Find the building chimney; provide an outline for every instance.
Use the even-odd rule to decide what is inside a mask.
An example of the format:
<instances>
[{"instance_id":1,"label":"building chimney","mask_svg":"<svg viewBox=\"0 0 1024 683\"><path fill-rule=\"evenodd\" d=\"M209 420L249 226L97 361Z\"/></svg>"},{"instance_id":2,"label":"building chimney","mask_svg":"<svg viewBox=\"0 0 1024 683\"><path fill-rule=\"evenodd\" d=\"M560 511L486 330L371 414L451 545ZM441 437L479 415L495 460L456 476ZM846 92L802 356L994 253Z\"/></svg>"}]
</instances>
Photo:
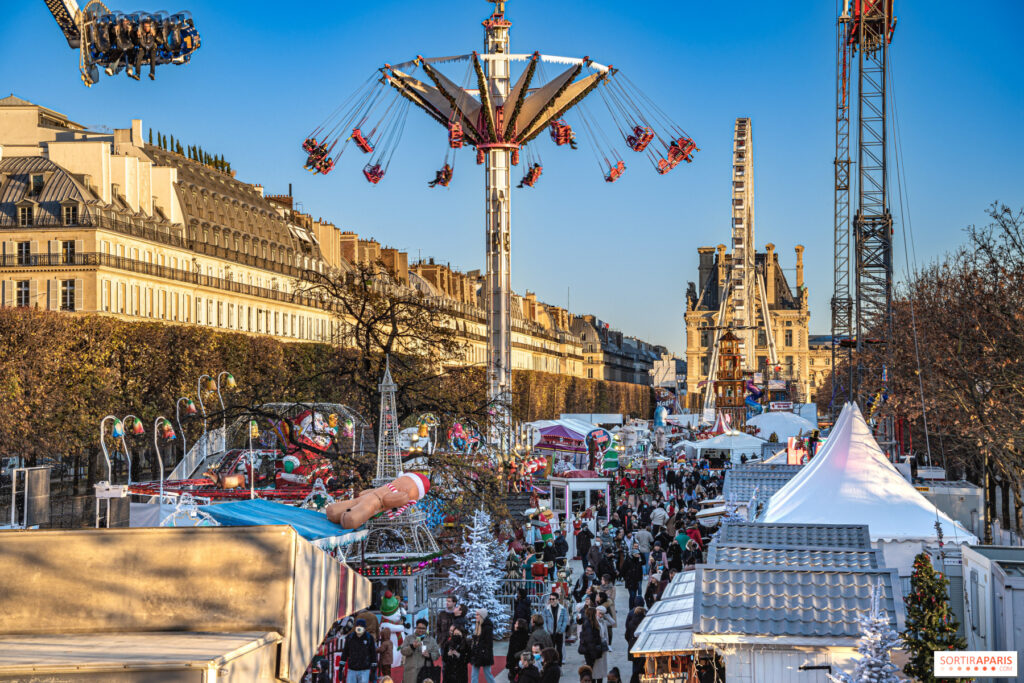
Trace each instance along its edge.
<instances>
[{"instance_id":1,"label":"building chimney","mask_svg":"<svg viewBox=\"0 0 1024 683\"><path fill-rule=\"evenodd\" d=\"M253 184L253 189L258 193L260 197L264 197L264 189L262 185L260 184L255 184L254 186Z\"/></svg>"},{"instance_id":2,"label":"building chimney","mask_svg":"<svg viewBox=\"0 0 1024 683\"><path fill-rule=\"evenodd\" d=\"M132 119L131 124L131 137L130 139L132 144L137 147L141 147L144 143L142 129L142 119Z\"/></svg>"},{"instance_id":3,"label":"building chimney","mask_svg":"<svg viewBox=\"0 0 1024 683\"><path fill-rule=\"evenodd\" d=\"M716 246L717 258L717 264L718 268L717 272L719 292L721 291L726 280L727 272L725 261L726 246L723 243Z\"/></svg>"},{"instance_id":4,"label":"building chimney","mask_svg":"<svg viewBox=\"0 0 1024 683\"><path fill-rule=\"evenodd\" d=\"M796 257L796 286L799 291L804 286L804 274L803 253L805 249L803 245L798 245L795 247Z\"/></svg>"},{"instance_id":5,"label":"building chimney","mask_svg":"<svg viewBox=\"0 0 1024 683\"><path fill-rule=\"evenodd\" d=\"M777 257L775 254L775 246L772 242L765 245L765 254L766 252L764 275L765 279L766 295L769 305L776 304L775 276L777 265Z\"/></svg>"}]
</instances>

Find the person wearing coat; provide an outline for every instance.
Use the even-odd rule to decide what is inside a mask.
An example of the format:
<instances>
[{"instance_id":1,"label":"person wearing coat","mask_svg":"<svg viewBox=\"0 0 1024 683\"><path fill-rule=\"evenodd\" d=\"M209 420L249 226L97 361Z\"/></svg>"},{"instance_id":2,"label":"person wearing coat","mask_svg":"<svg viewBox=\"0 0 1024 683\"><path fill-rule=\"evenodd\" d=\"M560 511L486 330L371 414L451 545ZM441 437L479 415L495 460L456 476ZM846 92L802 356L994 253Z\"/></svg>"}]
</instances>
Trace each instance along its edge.
<instances>
[{"instance_id":1,"label":"person wearing coat","mask_svg":"<svg viewBox=\"0 0 1024 683\"><path fill-rule=\"evenodd\" d=\"M534 644L538 644L543 649L554 647L551 636L544 626L544 619L541 614L537 614L532 617L531 624L531 633L527 643L527 649L531 649Z\"/></svg>"},{"instance_id":2,"label":"person wearing coat","mask_svg":"<svg viewBox=\"0 0 1024 683\"><path fill-rule=\"evenodd\" d=\"M583 656L587 666L593 668L596 662L603 657L606 647L602 633L603 627L597 615L596 608L589 607L584 609L580 631L578 651Z\"/></svg>"},{"instance_id":3,"label":"person wearing coat","mask_svg":"<svg viewBox=\"0 0 1024 683\"><path fill-rule=\"evenodd\" d=\"M588 564L588 554L592 544L593 534L585 522L580 531L575 535L576 549L578 554L582 561L584 569Z\"/></svg>"},{"instance_id":4,"label":"person wearing coat","mask_svg":"<svg viewBox=\"0 0 1024 683\"><path fill-rule=\"evenodd\" d=\"M453 626L451 635L447 638L445 647L442 653L442 683L468 683L469 643L462 629Z\"/></svg>"},{"instance_id":5,"label":"person wearing coat","mask_svg":"<svg viewBox=\"0 0 1024 683\"><path fill-rule=\"evenodd\" d=\"M594 541L589 548L586 557L586 565L594 568L595 571L599 571L599 567L604 558L604 555L601 542L597 539L594 539Z\"/></svg>"},{"instance_id":6,"label":"person wearing coat","mask_svg":"<svg viewBox=\"0 0 1024 683\"><path fill-rule=\"evenodd\" d=\"M523 651L528 649L527 644L530 637L529 622L524 619L516 619L513 624L513 629L509 637L508 650L506 658L506 668L511 676L514 670L518 665L518 654Z\"/></svg>"},{"instance_id":7,"label":"person wearing coat","mask_svg":"<svg viewBox=\"0 0 1024 683\"><path fill-rule=\"evenodd\" d=\"M514 683L540 683L540 672L533 662L532 655L528 652L524 652L519 655L516 668L510 671L510 680Z\"/></svg>"},{"instance_id":8,"label":"person wearing coat","mask_svg":"<svg viewBox=\"0 0 1024 683\"><path fill-rule=\"evenodd\" d=\"M486 609L481 608L476 612L470 644L470 683L477 683L479 679L478 672L482 672L488 683L495 683L491 668L494 662L493 647L493 626Z\"/></svg>"},{"instance_id":9,"label":"person wearing coat","mask_svg":"<svg viewBox=\"0 0 1024 683\"><path fill-rule=\"evenodd\" d=\"M525 588L519 588L513 604L513 610L512 619L513 623L519 619L525 620L529 623L532 613L530 602Z\"/></svg>"},{"instance_id":10,"label":"person wearing coat","mask_svg":"<svg viewBox=\"0 0 1024 683\"><path fill-rule=\"evenodd\" d=\"M612 627L616 624L615 619L611 617L604 606L600 605L595 609L597 621L600 625L600 631L605 643L606 647L598 659L592 665L595 683L600 683L606 677L608 668L607 660L609 641L609 637Z\"/></svg>"},{"instance_id":11,"label":"person wearing coat","mask_svg":"<svg viewBox=\"0 0 1024 683\"><path fill-rule=\"evenodd\" d=\"M624 560L620 569L623 580L631 600L640 593L640 588L644 573L642 565L642 558L639 550L635 549Z\"/></svg>"},{"instance_id":12,"label":"person wearing coat","mask_svg":"<svg viewBox=\"0 0 1024 683\"><path fill-rule=\"evenodd\" d=\"M425 619L421 619L416 622L415 632L410 636L405 638L400 651L403 656L403 678L402 683L418 683L418 676L420 671L424 666L428 666L441 656L440 649L434 637L427 633L428 623Z\"/></svg>"},{"instance_id":13,"label":"person wearing coat","mask_svg":"<svg viewBox=\"0 0 1024 683\"><path fill-rule=\"evenodd\" d=\"M560 663L561 659L556 650L548 648L542 651L542 667L540 679L540 683L559 683L560 677Z\"/></svg>"},{"instance_id":14,"label":"person wearing coat","mask_svg":"<svg viewBox=\"0 0 1024 683\"><path fill-rule=\"evenodd\" d=\"M389 628L385 626L380 628L380 635L379 642L376 649L377 655L377 663L378 677L390 676L393 663L393 644L391 640L391 633Z\"/></svg>"},{"instance_id":15,"label":"person wearing coat","mask_svg":"<svg viewBox=\"0 0 1024 683\"><path fill-rule=\"evenodd\" d=\"M562 661L563 655L562 651L565 635L569 625L569 616L568 609L560 603L558 595L554 593L548 596L548 605L541 610L541 614L545 630L550 634L555 649L558 654L558 662Z\"/></svg>"},{"instance_id":16,"label":"person wearing coat","mask_svg":"<svg viewBox=\"0 0 1024 683\"><path fill-rule=\"evenodd\" d=\"M347 636L342 652L342 658L347 664L348 671L346 679L347 683L368 683L372 671L376 666L376 643L373 637L366 629L366 621L358 618L354 631Z\"/></svg>"}]
</instances>

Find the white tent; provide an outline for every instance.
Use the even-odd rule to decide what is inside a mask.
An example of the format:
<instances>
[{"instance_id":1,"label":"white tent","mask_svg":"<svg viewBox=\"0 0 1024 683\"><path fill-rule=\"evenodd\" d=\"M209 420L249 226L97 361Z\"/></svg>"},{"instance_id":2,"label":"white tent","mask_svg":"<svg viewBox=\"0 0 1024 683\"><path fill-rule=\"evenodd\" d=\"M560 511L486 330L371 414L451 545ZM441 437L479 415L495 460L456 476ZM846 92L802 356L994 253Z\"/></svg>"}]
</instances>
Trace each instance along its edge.
<instances>
[{"instance_id":1,"label":"white tent","mask_svg":"<svg viewBox=\"0 0 1024 683\"><path fill-rule=\"evenodd\" d=\"M695 449L697 458L701 458L703 452L709 450L716 450L729 451L732 462L739 463L741 455L746 454L748 458L761 456L761 446L766 440L740 432L728 432L706 440L697 441Z\"/></svg>"},{"instance_id":2,"label":"white tent","mask_svg":"<svg viewBox=\"0 0 1024 683\"><path fill-rule=\"evenodd\" d=\"M933 505L902 476L883 454L858 408L852 403L845 406L830 435L814 458L791 480L771 498L761 521L782 523L868 524L872 540L892 542L934 542L937 538L935 523L940 523L945 543L977 543L976 537Z\"/></svg>"},{"instance_id":3,"label":"white tent","mask_svg":"<svg viewBox=\"0 0 1024 683\"><path fill-rule=\"evenodd\" d=\"M747 420L747 424L758 427L760 436L767 439L772 433L776 434L780 442L784 442L790 437L807 435L813 430L817 429L816 425L805 419L791 412L768 412L754 416Z\"/></svg>"}]
</instances>

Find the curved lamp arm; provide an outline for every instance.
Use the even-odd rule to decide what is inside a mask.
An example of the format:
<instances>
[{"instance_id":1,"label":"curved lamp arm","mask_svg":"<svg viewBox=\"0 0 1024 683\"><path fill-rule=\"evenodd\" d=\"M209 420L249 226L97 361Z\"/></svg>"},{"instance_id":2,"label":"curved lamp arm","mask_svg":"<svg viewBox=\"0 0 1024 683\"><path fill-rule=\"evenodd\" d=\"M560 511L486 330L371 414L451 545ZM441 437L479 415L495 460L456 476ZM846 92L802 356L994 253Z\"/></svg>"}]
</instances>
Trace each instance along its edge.
<instances>
[{"instance_id":1,"label":"curved lamp arm","mask_svg":"<svg viewBox=\"0 0 1024 683\"><path fill-rule=\"evenodd\" d=\"M176 438L175 432L170 426L169 420L162 416L158 416L154 421L153 430L153 441L159 468L159 498L158 503L162 503L163 499L164 483L164 474L163 463L159 445L159 438L161 434L161 426L166 425L165 435L168 440L172 440Z\"/></svg>"},{"instance_id":2,"label":"curved lamp arm","mask_svg":"<svg viewBox=\"0 0 1024 683\"><path fill-rule=\"evenodd\" d=\"M223 371L217 374L215 385L216 385L216 392L220 403L222 414L223 440L223 449L227 451L226 409L221 390L221 379L225 377L225 388L230 389L235 388L236 384L234 376L229 372Z\"/></svg>"},{"instance_id":3,"label":"curved lamp arm","mask_svg":"<svg viewBox=\"0 0 1024 683\"><path fill-rule=\"evenodd\" d=\"M128 485L132 485L131 466L131 457L129 447L127 441L127 431L122 439L122 443L126 456L128 476ZM137 421L141 426L141 420L136 416L131 414L124 417L122 423L127 426L130 423L134 425Z\"/></svg>"},{"instance_id":4,"label":"curved lamp arm","mask_svg":"<svg viewBox=\"0 0 1024 683\"><path fill-rule=\"evenodd\" d=\"M180 420L180 405L183 400L187 402L191 400L186 397L181 397L176 401L175 408L176 420L178 431L181 435L183 453L182 460L184 460L187 455L187 451L186 436L184 431L182 428ZM194 414L194 405L192 410Z\"/></svg>"},{"instance_id":5,"label":"curved lamp arm","mask_svg":"<svg viewBox=\"0 0 1024 683\"><path fill-rule=\"evenodd\" d=\"M108 474L107 481L111 484L112 474L112 467L108 449L105 443L105 432L104 425L107 420L114 420L116 424L119 421L117 417L113 415L107 415L101 420L100 427L100 437L101 449L103 453Z\"/></svg>"}]
</instances>

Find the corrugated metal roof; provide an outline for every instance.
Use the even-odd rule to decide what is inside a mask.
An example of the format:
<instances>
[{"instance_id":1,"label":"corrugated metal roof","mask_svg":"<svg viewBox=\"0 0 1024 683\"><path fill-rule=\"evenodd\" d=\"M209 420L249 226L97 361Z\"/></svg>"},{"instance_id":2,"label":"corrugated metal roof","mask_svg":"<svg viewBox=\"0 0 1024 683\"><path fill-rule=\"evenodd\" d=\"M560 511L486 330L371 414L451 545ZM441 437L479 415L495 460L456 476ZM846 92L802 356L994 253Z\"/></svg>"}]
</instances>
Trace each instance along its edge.
<instances>
[{"instance_id":1,"label":"corrugated metal roof","mask_svg":"<svg viewBox=\"0 0 1024 683\"><path fill-rule=\"evenodd\" d=\"M695 571L678 572L662 593L662 600L665 600L689 595L693 595L695 582Z\"/></svg>"},{"instance_id":2,"label":"corrugated metal roof","mask_svg":"<svg viewBox=\"0 0 1024 683\"><path fill-rule=\"evenodd\" d=\"M723 487L723 496L725 500L737 502L746 502L752 498L756 488L759 500L766 500L781 488L800 471L801 465L738 466L726 471Z\"/></svg>"},{"instance_id":3,"label":"corrugated metal roof","mask_svg":"<svg viewBox=\"0 0 1024 683\"><path fill-rule=\"evenodd\" d=\"M814 548L795 549L785 548L767 548L732 546L722 546L712 543L708 548L707 565L766 565L788 567L804 567L870 569L876 569L883 566L884 561L879 550L822 549Z\"/></svg>"},{"instance_id":4,"label":"corrugated metal roof","mask_svg":"<svg viewBox=\"0 0 1024 683\"><path fill-rule=\"evenodd\" d=\"M694 633L699 636L739 635L768 638L786 636L831 638L859 636L858 617L870 609L872 588L879 581L883 587L883 608L891 615L890 622L897 631L903 628L902 602L898 596L898 576L895 569L862 570L824 570L772 567L702 566L697 569L697 594L694 606Z\"/></svg>"},{"instance_id":5,"label":"corrugated metal roof","mask_svg":"<svg viewBox=\"0 0 1024 683\"><path fill-rule=\"evenodd\" d=\"M867 525L843 524L825 524L769 523L726 521L715 535L714 542L721 546L727 545L764 548L790 548L858 549L871 550L871 541ZM827 501L823 500L821 505L827 505Z\"/></svg>"}]
</instances>

